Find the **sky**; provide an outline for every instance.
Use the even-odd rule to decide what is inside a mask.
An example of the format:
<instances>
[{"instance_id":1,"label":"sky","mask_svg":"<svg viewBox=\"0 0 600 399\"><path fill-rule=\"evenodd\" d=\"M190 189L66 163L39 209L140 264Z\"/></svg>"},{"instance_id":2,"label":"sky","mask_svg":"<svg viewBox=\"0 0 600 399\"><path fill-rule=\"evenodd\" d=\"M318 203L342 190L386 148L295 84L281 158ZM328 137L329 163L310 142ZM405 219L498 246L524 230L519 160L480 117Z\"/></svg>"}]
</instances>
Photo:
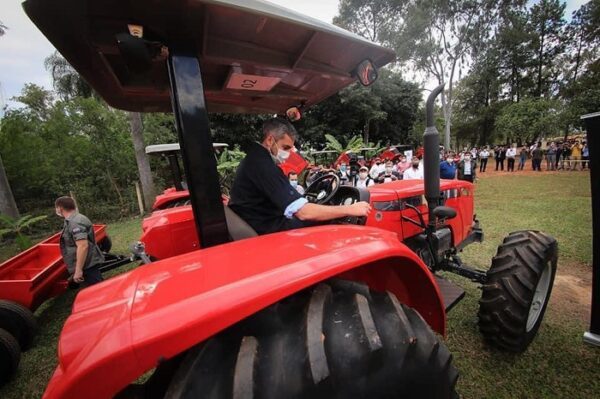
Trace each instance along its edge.
<instances>
[{"instance_id":1,"label":"sky","mask_svg":"<svg viewBox=\"0 0 600 399\"><path fill-rule=\"evenodd\" d=\"M0 38L0 109L5 103L12 107L17 105L9 99L20 93L25 83L34 83L49 89L52 87L50 75L44 68L44 58L53 53L54 48L29 19L25 14L21 6L21 0L2 0L2 8L0 12L0 19L8 28L6 34ZM337 13L338 0L271 0L271 2L329 23ZM572 12L589 0L568 0L565 16L570 16Z\"/></svg>"}]
</instances>

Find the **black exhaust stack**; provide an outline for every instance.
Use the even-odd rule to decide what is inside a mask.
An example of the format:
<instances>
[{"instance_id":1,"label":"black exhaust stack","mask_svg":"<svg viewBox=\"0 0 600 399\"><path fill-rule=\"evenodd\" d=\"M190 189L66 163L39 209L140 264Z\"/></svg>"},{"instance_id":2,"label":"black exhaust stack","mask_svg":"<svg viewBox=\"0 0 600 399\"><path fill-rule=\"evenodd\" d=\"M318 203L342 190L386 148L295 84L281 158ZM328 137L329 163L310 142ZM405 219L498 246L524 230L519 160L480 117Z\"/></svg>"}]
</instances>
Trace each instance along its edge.
<instances>
[{"instance_id":1,"label":"black exhaust stack","mask_svg":"<svg viewBox=\"0 0 600 399\"><path fill-rule=\"evenodd\" d=\"M434 111L435 99L444 88L444 84L441 84L432 91L427 100L426 105L426 127L424 135L424 174L425 196L428 204L429 212L429 226L435 226L435 217L433 213L434 209L440 204L440 167L439 146L440 140L439 133L435 125Z\"/></svg>"}]
</instances>

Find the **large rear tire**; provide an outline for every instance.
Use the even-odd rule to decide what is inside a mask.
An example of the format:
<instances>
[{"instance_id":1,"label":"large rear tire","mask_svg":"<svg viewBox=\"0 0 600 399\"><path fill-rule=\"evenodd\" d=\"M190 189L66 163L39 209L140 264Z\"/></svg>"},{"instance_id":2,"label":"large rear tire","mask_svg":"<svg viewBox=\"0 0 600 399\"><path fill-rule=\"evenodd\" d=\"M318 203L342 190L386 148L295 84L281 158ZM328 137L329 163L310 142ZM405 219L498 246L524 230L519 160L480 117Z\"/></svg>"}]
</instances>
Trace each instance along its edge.
<instances>
[{"instance_id":1,"label":"large rear tire","mask_svg":"<svg viewBox=\"0 0 600 399\"><path fill-rule=\"evenodd\" d=\"M450 398L457 397L454 389L458 376L456 369L451 365L452 355L416 311L400 303L392 293L375 293L362 284L344 281L334 281L329 284L322 284L277 303L190 350L173 378L166 394L166 398L287 398Z\"/></svg>"},{"instance_id":2,"label":"large rear tire","mask_svg":"<svg viewBox=\"0 0 600 399\"><path fill-rule=\"evenodd\" d=\"M520 231L509 234L498 248L497 254L492 261L492 265L487 274L487 282L483 285L479 313L479 328L487 343L498 349L516 353L525 351L539 330L550 296L556 272L558 255L558 245L556 239L544 233L536 231Z\"/></svg>"},{"instance_id":3,"label":"large rear tire","mask_svg":"<svg viewBox=\"0 0 600 399\"><path fill-rule=\"evenodd\" d=\"M0 329L0 386L2 385L10 379L17 369L20 361L20 356L21 354L19 345L17 341L10 333L3 329Z\"/></svg>"},{"instance_id":4,"label":"large rear tire","mask_svg":"<svg viewBox=\"0 0 600 399\"><path fill-rule=\"evenodd\" d=\"M0 300L0 328L9 332L12 336L16 338L20 346L21 350L25 350L30 347L37 331L37 324L33 313L28 309L20 304L10 301L4 300Z\"/></svg>"}]
</instances>

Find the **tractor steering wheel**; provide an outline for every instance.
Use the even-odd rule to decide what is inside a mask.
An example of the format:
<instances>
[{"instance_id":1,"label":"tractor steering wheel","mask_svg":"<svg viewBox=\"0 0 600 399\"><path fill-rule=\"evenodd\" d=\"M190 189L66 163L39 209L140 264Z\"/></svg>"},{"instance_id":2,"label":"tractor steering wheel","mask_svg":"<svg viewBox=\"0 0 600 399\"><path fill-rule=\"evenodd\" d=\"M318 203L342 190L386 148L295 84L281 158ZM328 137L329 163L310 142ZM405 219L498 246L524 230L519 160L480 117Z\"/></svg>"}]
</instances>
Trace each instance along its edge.
<instances>
[{"instance_id":1,"label":"tractor steering wheel","mask_svg":"<svg viewBox=\"0 0 600 399\"><path fill-rule=\"evenodd\" d=\"M310 184L305 191L304 196L310 203L323 204L327 203L333 197L340 187L340 178L335 174L329 173L319 177Z\"/></svg>"}]
</instances>

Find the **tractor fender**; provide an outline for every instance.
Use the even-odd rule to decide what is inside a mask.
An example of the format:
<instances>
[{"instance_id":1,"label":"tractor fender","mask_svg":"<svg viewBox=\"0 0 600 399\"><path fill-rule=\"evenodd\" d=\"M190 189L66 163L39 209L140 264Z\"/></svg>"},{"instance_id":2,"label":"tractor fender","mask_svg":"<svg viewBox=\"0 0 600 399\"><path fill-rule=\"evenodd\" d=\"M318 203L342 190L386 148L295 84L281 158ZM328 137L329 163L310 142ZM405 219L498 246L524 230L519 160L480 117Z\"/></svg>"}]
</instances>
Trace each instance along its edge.
<instances>
[{"instance_id":1,"label":"tractor fender","mask_svg":"<svg viewBox=\"0 0 600 399\"><path fill-rule=\"evenodd\" d=\"M165 359L171 358L275 302L332 277L364 281L374 289L391 291L404 303L416 309L436 332L445 334L445 314L443 301L434 278L422 261L391 232L371 227L343 225L339 226L323 226L294 230L251 238L189 253L150 264L86 289L79 294L73 306L73 312L64 325L59 342L59 365L45 392L45 398L67 398L78 397L97 398L112 397L138 377Z\"/></svg>"}]
</instances>

